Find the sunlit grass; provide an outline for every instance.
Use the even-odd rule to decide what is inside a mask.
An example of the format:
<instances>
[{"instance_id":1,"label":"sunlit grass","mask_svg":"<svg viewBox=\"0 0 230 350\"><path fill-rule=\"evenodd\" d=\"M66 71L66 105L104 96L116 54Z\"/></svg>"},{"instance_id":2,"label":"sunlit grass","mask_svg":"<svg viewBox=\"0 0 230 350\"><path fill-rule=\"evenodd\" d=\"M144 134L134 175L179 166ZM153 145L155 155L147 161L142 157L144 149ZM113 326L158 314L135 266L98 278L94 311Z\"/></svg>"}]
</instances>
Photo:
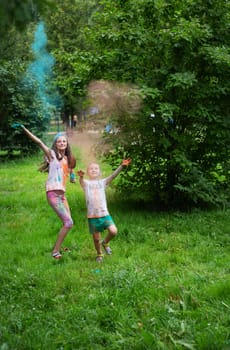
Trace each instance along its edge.
<instances>
[{"instance_id":1,"label":"sunlit grass","mask_svg":"<svg viewBox=\"0 0 230 350\"><path fill-rule=\"evenodd\" d=\"M67 194L75 224L63 244L71 250L63 253L62 261L55 261L51 256L51 250L61 224L46 201L44 187L47 174L38 173L37 168L42 158L41 154L36 157L3 163L0 169L1 220L0 225L1 263L0 306L0 349L109 349L113 350L132 349L170 350L175 349L227 350L230 346L230 318L229 241L230 211L221 211L182 213L156 213L127 205L120 196L114 196L113 190L108 190L108 204L119 231L118 235L111 244L113 255L105 257L104 264L98 265L95 261L95 253L91 237L88 232L84 194L78 183L72 184L68 183ZM78 152L78 168L84 167ZM105 175L110 170L106 165L102 165Z\"/></svg>"}]
</instances>

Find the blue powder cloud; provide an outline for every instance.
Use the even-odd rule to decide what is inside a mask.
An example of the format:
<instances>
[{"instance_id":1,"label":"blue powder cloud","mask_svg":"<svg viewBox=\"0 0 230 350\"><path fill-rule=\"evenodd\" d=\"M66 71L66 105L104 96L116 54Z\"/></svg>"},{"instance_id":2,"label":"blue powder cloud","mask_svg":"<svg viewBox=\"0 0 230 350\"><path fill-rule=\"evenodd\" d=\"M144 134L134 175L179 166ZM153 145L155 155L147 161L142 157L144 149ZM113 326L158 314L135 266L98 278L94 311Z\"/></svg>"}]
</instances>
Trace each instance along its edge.
<instances>
[{"instance_id":1,"label":"blue powder cloud","mask_svg":"<svg viewBox=\"0 0 230 350\"><path fill-rule=\"evenodd\" d=\"M40 101L43 115L49 118L55 109L60 109L62 104L60 96L53 82L53 69L55 62L54 58L47 50L47 37L45 31L45 27L43 22L40 22L37 26L36 30L34 34L34 40L31 47L34 55L34 60L29 66L27 70L25 79L24 83L31 84L35 83L37 90L37 96Z\"/></svg>"}]
</instances>

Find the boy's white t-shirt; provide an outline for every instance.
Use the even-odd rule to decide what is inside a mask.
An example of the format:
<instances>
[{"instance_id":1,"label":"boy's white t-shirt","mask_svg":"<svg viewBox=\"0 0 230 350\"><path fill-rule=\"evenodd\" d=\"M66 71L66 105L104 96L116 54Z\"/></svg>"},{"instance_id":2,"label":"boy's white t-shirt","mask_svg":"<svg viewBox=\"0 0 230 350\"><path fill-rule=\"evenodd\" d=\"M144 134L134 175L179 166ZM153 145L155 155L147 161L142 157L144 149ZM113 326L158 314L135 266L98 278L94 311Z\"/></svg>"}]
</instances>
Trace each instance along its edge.
<instances>
[{"instance_id":1,"label":"boy's white t-shirt","mask_svg":"<svg viewBox=\"0 0 230 350\"><path fill-rule=\"evenodd\" d=\"M107 185L106 184L106 178L102 179L92 180L85 180L84 178L84 187L83 187L85 194L87 209L87 217L90 218L98 218L103 217L109 215L106 198L105 189Z\"/></svg>"}]
</instances>

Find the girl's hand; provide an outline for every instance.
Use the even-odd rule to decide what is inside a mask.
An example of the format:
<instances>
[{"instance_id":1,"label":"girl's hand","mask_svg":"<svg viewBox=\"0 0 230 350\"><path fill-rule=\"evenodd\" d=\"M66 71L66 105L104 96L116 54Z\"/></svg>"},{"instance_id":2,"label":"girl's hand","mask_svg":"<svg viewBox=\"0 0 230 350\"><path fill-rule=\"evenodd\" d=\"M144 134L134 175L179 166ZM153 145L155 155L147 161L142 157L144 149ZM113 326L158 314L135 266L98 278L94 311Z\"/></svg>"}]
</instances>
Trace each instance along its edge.
<instances>
[{"instance_id":1,"label":"girl's hand","mask_svg":"<svg viewBox=\"0 0 230 350\"><path fill-rule=\"evenodd\" d=\"M76 183L76 178L75 174L71 172L70 175L70 182L72 183Z\"/></svg>"},{"instance_id":2,"label":"girl's hand","mask_svg":"<svg viewBox=\"0 0 230 350\"><path fill-rule=\"evenodd\" d=\"M10 126L15 129L21 128L25 128L23 127L25 126L19 123L14 123Z\"/></svg>"},{"instance_id":3,"label":"girl's hand","mask_svg":"<svg viewBox=\"0 0 230 350\"><path fill-rule=\"evenodd\" d=\"M131 160L129 157L128 159L124 159L122 162L123 167L124 166L128 166L131 162Z\"/></svg>"},{"instance_id":4,"label":"girl's hand","mask_svg":"<svg viewBox=\"0 0 230 350\"><path fill-rule=\"evenodd\" d=\"M81 170L77 171L76 173L79 177L83 177L85 173Z\"/></svg>"}]
</instances>

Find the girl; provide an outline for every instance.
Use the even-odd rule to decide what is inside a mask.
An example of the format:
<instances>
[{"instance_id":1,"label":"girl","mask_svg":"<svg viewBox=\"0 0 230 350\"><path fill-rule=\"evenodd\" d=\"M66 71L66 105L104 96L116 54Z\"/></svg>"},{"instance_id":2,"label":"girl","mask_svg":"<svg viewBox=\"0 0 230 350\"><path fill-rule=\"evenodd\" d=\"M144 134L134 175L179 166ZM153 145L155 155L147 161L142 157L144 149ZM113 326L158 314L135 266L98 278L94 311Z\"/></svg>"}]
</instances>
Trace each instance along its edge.
<instances>
[{"instance_id":1,"label":"girl","mask_svg":"<svg viewBox=\"0 0 230 350\"><path fill-rule=\"evenodd\" d=\"M71 151L66 135L63 133L58 133L54 138L53 144L50 149L36 136L21 124L16 123L12 127L21 127L28 137L42 149L45 155L45 160L40 168L40 171L48 171L48 177L46 183L46 191L47 201L62 221L63 225L58 234L58 236L52 251L53 258L57 259L61 258L60 250L62 243L73 224L69 207L65 194L66 188L66 182L67 176L72 174L72 170L76 165L76 160ZM71 176L69 181L74 182L72 176Z\"/></svg>"}]
</instances>

